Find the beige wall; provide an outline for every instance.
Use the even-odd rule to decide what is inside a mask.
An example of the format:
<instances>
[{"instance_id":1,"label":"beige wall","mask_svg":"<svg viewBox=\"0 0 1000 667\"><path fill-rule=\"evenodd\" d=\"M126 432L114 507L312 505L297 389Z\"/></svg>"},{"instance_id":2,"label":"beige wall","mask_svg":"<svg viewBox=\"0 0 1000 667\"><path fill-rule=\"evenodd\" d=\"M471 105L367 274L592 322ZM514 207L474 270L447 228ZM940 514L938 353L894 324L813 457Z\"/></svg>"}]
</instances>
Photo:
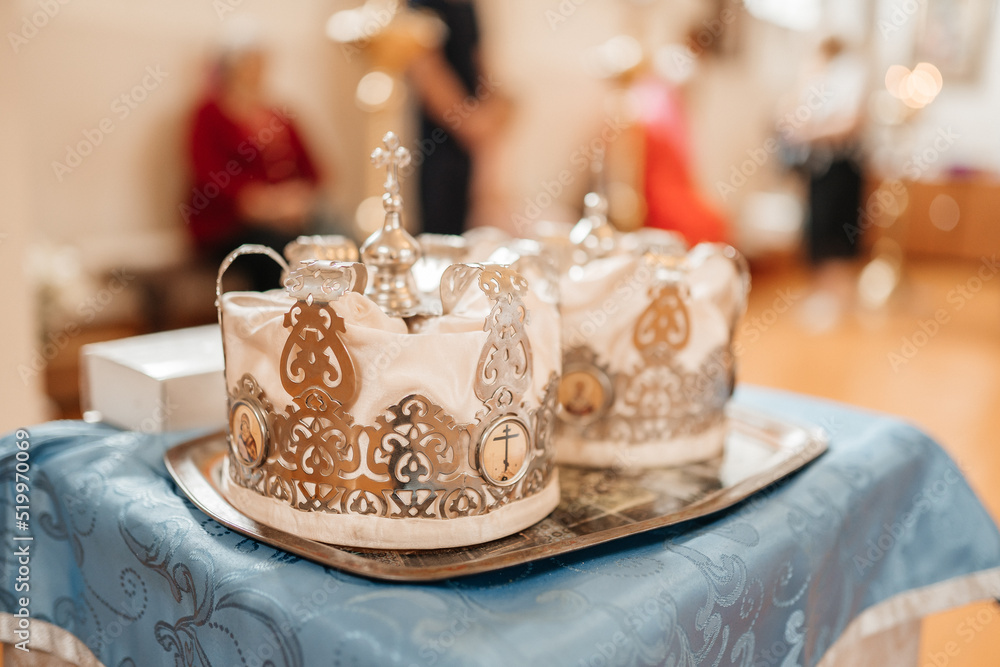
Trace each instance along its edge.
<instances>
[{"instance_id":1,"label":"beige wall","mask_svg":"<svg viewBox=\"0 0 1000 667\"><path fill-rule=\"evenodd\" d=\"M986 32L987 40L979 75L969 80L959 80L946 76L941 93L936 100L916 114L904 129L888 135L887 140L894 142L886 168L899 168L932 144L940 128L952 128L959 138L924 171L924 178L933 178L954 167L968 167L1000 175L1000 125L996 120L1000 102L1000 11L994 11ZM919 25L919 13L900 10L914 5L900 0L880 0L878 17L880 25L873 33L874 50L882 77L889 65L900 64L911 68L916 65L913 51L916 31Z\"/></svg>"},{"instance_id":2,"label":"beige wall","mask_svg":"<svg viewBox=\"0 0 1000 667\"><path fill-rule=\"evenodd\" d=\"M259 23L264 42L274 47L270 81L275 98L290 103L326 172L337 176L330 190L331 206L348 219L376 179L367 178L372 137L383 130L363 132L363 115L354 104L353 91L365 64L324 38L323 27L332 12L359 4L356 0L280 3L258 0L132 0L71 0L62 5L52 0L58 11L13 54L13 65L21 79L27 122L19 129L29 149L23 163L36 238L48 244L68 244L81 248L84 267L96 271L127 265L167 263L185 251L177 206L185 192L182 143L186 117L202 82L206 57L233 17L251 17ZM517 104L506 146L495 162L494 177L505 193L510 211L522 211L527 200L571 164L571 156L615 114L606 105L608 87L585 73L580 66L587 49L634 25L619 0L591 0L575 4L566 19L553 24L550 14L568 3L507 0L480 3L481 20L486 28L484 54L489 67L501 82L501 91ZM697 13L697 1L667 4L643 29L659 38L677 32L685 19ZM582 173L546 217L574 216L587 183ZM149 68L165 75L126 116L119 98L149 79ZM15 0L10 7L18 24L40 11L39 0ZM71 164L68 149L90 141L88 135L101 140L77 167ZM105 118L114 131L104 135L99 126ZM409 129L398 117L389 124Z\"/></svg>"},{"instance_id":3,"label":"beige wall","mask_svg":"<svg viewBox=\"0 0 1000 667\"><path fill-rule=\"evenodd\" d=\"M3 313L0 325L0 435L16 428L40 422L47 417L42 392L41 375L19 372L19 366L32 356L37 346L38 333L32 294L25 270L25 259L32 217L26 177L22 166L29 147L21 130L25 121L23 90L15 74L12 59L6 55L0 57L0 77L5 89L0 98L0 144L3 148L4 159L0 160L0 202L4 208L0 229L0 309ZM0 28L6 33L14 18L11 6L0 5Z\"/></svg>"},{"instance_id":4,"label":"beige wall","mask_svg":"<svg viewBox=\"0 0 1000 667\"><path fill-rule=\"evenodd\" d=\"M326 18L346 1L276 3L263 0L129 0L12 0L2 3L4 40L0 48L0 144L5 158L0 162L0 199L5 213L0 230L0 306L5 314L0 332L0 432L47 417L41 386L42 372L29 372L27 384L22 379L25 366L42 368L50 340L38 320L38 285L26 274L56 276L69 317L86 311L88 299L106 296L113 285L100 277L108 271L169 263L187 251L177 206L185 195L186 183L182 144L188 112L199 92L207 56L232 16L251 16L259 22L264 42L273 47L274 57L269 79L276 98L291 105L325 172L338 175L330 192L332 206L350 210L361 197L361 177L356 168L368 149L356 131L360 116L349 94L362 68L322 36ZM24 268L40 244L43 257L53 257L57 246L71 247L56 261ZM77 165L67 160L67 149L80 143L97 144ZM60 337L77 333L71 320L62 320L52 329ZM119 99L135 90L134 110ZM132 307L119 296L107 309ZM71 167L56 174L55 161Z\"/></svg>"},{"instance_id":5,"label":"beige wall","mask_svg":"<svg viewBox=\"0 0 1000 667\"><path fill-rule=\"evenodd\" d=\"M161 262L183 250L176 204L186 190L181 143L187 111L198 93L206 56L227 22L236 16L251 16L260 22L265 41L273 46L272 91L300 113L300 121L326 171L338 175L330 191L331 204L347 217L363 197L370 138L360 131L363 116L353 103L353 91L364 65L323 38L323 24L334 11L357 4L355 0L279 3L262 0L132 0L72 0L51 2L59 11L25 43L5 52L22 83L21 102L27 119L17 132L27 146L23 167L33 230L47 242L80 245L87 265L106 268L125 262ZM484 56L517 109L495 171L512 210L518 211L569 163L570 157L612 115L605 107L607 88L580 69L585 50L626 29L643 34L650 42L679 37L684 25L706 10L694 0L664 3L637 26L629 2L595 0L579 3L531 0L480 2L482 22L487 26ZM689 93L698 174L707 192L717 196L717 183L773 132L772 104L791 83L808 41L801 35L747 20L744 48L738 58L704 63ZM998 169L1000 134L992 115L1000 100L1000 40L994 40L982 85L947 85L940 99L922 113L917 126L960 124L965 131L947 160ZM107 117L115 127L72 173L54 174L54 162L67 162L67 148L87 139ZM873 35L881 60L906 62L915 19L888 38ZM167 75L125 119L114 100L141 84L149 66ZM41 10L39 0L14 0L6 5L16 26ZM585 185L582 178L565 192L552 214L571 214ZM765 168L727 205L735 212L743 195L768 181ZM573 9L556 22L552 16L566 7ZM894 2L882 0L883 15Z\"/></svg>"},{"instance_id":6,"label":"beige wall","mask_svg":"<svg viewBox=\"0 0 1000 667\"><path fill-rule=\"evenodd\" d=\"M187 115L202 83L206 60L225 25L236 15L256 18L265 44L274 48L269 85L275 98L292 106L326 173L339 175L330 194L333 204L349 203L360 181L355 170L348 168L362 149L353 142L358 116L351 97L340 92L352 89L360 63L349 64L338 49L323 38L323 25L333 10L346 3L328 2L277 3L260 0L179 0L168 3L150 0L75 0L64 5L32 38L19 45L13 63L21 78L27 121L21 130L30 148L24 166L38 236L50 242L80 245L88 265L103 268L127 262L160 262L182 251L178 208L186 188L182 143ZM70 173L54 166L55 161L69 165L68 148L88 141L88 135L101 141ZM29 17L40 9L34 0L17 0L14 12ZM134 109L123 105L120 95L133 96ZM102 119L111 133L100 132ZM148 76L157 71L162 81Z\"/></svg>"}]
</instances>

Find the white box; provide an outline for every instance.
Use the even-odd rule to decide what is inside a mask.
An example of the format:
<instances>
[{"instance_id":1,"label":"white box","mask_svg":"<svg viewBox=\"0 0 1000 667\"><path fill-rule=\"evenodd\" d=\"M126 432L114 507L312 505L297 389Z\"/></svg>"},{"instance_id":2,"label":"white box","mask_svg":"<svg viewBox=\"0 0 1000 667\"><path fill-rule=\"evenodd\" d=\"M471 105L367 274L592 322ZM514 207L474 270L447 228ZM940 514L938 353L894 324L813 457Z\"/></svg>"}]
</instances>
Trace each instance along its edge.
<instances>
[{"instance_id":1,"label":"white box","mask_svg":"<svg viewBox=\"0 0 1000 667\"><path fill-rule=\"evenodd\" d=\"M208 427L225 428L227 421L227 398L224 375L224 360L220 330L217 324L85 345L81 350L81 401L83 412L95 411L107 423L132 430L156 432Z\"/></svg>"}]
</instances>

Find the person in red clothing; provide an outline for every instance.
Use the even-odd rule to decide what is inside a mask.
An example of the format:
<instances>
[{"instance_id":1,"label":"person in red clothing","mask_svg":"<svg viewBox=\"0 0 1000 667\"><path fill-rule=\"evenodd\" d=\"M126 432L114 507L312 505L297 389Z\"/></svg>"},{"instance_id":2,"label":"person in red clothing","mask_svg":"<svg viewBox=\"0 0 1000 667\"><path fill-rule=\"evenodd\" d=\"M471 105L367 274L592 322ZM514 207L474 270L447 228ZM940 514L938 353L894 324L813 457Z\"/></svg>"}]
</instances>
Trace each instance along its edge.
<instances>
[{"instance_id":1,"label":"person in red clothing","mask_svg":"<svg viewBox=\"0 0 1000 667\"><path fill-rule=\"evenodd\" d=\"M256 44L228 49L219 57L208 93L195 111L189 139L190 165L194 182L187 202L181 206L181 212L199 254L217 264L232 250L243 243L261 243L281 251L286 244L304 232L317 204L319 177L315 166L287 110L274 108L266 103L261 86L267 56ZM279 288L280 269L269 258L249 256L238 263L248 275L254 289Z\"/></svg>"},{"instance_id":2,"label":"person in red clothing","mask_svg":"<svg viewBox=\"0 0 1000 667\"><path fill-rule=\"evenodd\" d=\"M641 121L645 153L644 182L647 211L646 226L680 232L691 246L701 242L728 242L729 232L725 218L702 194L692 172L691 156L688 139L688 128L679 91L668 83L654 77L646 77L633 88L642 108Z\"/></svg>"}]
</instances>

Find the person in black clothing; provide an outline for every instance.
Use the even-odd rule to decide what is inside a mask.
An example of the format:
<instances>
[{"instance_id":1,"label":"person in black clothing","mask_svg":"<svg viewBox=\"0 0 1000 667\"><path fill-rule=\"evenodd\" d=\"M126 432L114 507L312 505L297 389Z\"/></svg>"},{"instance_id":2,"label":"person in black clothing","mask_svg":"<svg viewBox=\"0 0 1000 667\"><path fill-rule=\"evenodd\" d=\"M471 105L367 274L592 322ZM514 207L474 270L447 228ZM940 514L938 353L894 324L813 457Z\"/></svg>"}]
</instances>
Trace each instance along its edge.
<instances>
[{"instance_id":1,"label":"person in black clothing","mask_svg":"<svg viewBox=\"0 0 1000 667\"><path fill-rule=\"evenodd\" d=\"M459 235L465 228L470 208L470 189L475 153L506 122L507 108L482 74L479 61L479 28L474 5L470 0L410 0L411 7L429 9L437 14L447 26L448 33L440 49L428 51L410 65L409 76L421 101L421 146L422 160L419 184L423 232Z\"/></svg>"},{"instance_id":2,"label":"person in black clothing","mask_svg":"<svg viewBox=\"0 0 1000 667\"><path fill-rule=\"evenodd\" d=\"M868 89L868 74L865 62L838 37L828 37L819 44L816 61L806 70L797 96L793 100L798 106L785 118L794 118L807 111L805 122L785 122L784 133L796 151L806 156L804 164L809 181L809 214L804 231L805 250L808 261L815 269L816 290L802 305L803 318L818 330L828 329L838 322L843 311L852 306L856 289L853 263L860 251L858 240L863 177L861 155L865 102Z\"/></svg>"}]
</instances>

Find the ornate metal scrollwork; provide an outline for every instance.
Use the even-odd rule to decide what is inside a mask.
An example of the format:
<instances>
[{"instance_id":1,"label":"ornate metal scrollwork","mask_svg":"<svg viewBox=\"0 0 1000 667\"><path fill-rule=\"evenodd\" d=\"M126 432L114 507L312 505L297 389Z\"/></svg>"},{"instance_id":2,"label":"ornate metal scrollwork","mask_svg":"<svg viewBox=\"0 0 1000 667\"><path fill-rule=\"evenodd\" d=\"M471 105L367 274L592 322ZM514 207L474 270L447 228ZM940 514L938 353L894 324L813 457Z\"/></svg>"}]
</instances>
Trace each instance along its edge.
<instances>
[{"instance_id":1,"label":"ornate metal scrollwork","mask_svg":"<svg viewBox=\"0 0 1000 667\"><path fill-rule=\"evenodd\" d=\"M684 286L676 281L652 286L649 292L651 304L638 319L634 330L633 339L635 346L644 356L654 352L661 347L674 352L681 350L687 345L690 334L690 318L682 292Z\"/></svg>"},{"instance_id":2,"label":"ornate metal scrollwork","mask_svg":"<svg viewBox=\"0 0 1000 667\"><path fill-rule=\"evenodd\" d=\"M310 304L301 299L285 314L283 324L291 331L280 356L280 374L284 389L299 402L298 398L307 394L318 392L344 405L350 404L356 397L359 387L353 362L341 337L345 330L343 320L329 303L318 301Z\"/></svg>"},{"instance_id":3,"label":"ornate metal scrollwork","mask_svg":"<svg viewBox=\"0 0 1000 667\"><path fill-rule=\"evenodd\" d=\"M273 407L254 377L248 373L242 376L230 393L229 404L229 424L228 439L232 456L246 467L252 469L257 467L267 458L274 433Z\"/></svg>"},{"instance_id":4,"label":"ornate metal scrollwork","mask_svg":"<svg viewBox=\"0 0 1000 667\"><path fill-rule=\"evenodd\" d=\"M613 373L592 349L583 345L564 354L564 375L560 395L563 428L571 428L587 439L641 443L700 433L723 421L725 404L732 392L734 380L734 358L727 344L714 349L696 369L687 369L677 361L677 356L688 344L692 335L686 284L670 276L675 270L670 257L667 266L659 266L661 279L649 289L651 303L636 321L633 331L633 342L640 356L640 361L630 369ZM580 388L574 394L570 386L575 382Z\"/></svg>"},{"instance_id":5,"label":"ornate metal scrollwork","mask_svg":"<svg viewBox=\"0 0 1000 667\"><path fill-rule=\"evenodd\" d=\"M477 397L487 402L501 387L520 395L530 386L532 363L531 347L525 329L528 317L527 310L521 298L527 289L527 281L516 272L506 267L488 265L483 267L479 277L479 286L492 302L492 308L483 327L489 334L478 365L475 385Z\"/></svg>"},{"instance_id":6,"label":"ornate metal scrollwork","mask_svg":"<svg viewBox=\"0 0 1000 667\"><path fill-rule=\"evenodd\" d=\"M557 375L550 377L541 405L530 410L523 396L531 381L531 350L524 327L528 316L521 296L527 284L518 274L504 267L486 266L453 273L455 295L475 281L493 303L485 327L489 333L481 354L475 385L477 397L489 392L473 424L461 424L426 397L413 393L383 411L371 425L357 425L346 407L360 389L353 362L343 341L344 323L330 302L314 299L298 299L282 320L289 333L280 358L279 376L292 401L281 413L268 406L274 434L272 452L260 466L252 469L231 456L230 477L235 483L303 511L365 515L393 518L447 519L483 514L543 490L553 475L553 452L548 445L555 414ZM506 434L509 443L521 438L517 469L485 476L479 461L481 439L493 431L500 442ZM334 300L344 291L334 290Z\"/></svg>"},{"instance_id":7,"label":"ornate metal scrollwork","mask_svg":"<svg viewBox=\"0 0 1000 667\"><path fill-rule=\"evenodd\" d=\"M450 478L465 461L459 443L462 436L461 430L451 417L425 397L418 395L410 395L378 417L374 426L369 429L368 468L374 475L388 479L394 488L431 488L436 480Z\"/></svg>"},{"instance_id":8,"label":"ornate metal scrollwork","mask_svg":"<svg viewBox=\"0 0 1000 667\"><path fill-rule=\"evenodd\" d=\"M602 419L583 423L564 418L562 428L572 428L588 439L641 443L700 433L724 421L724 406L733 392L734 358L728 346L720 346L711 352L697 369L689 370L678 364L671 354L649 355L629 372L620 372L612 375L615 397L612 406Z\"/></svg>"}]
</instances>

